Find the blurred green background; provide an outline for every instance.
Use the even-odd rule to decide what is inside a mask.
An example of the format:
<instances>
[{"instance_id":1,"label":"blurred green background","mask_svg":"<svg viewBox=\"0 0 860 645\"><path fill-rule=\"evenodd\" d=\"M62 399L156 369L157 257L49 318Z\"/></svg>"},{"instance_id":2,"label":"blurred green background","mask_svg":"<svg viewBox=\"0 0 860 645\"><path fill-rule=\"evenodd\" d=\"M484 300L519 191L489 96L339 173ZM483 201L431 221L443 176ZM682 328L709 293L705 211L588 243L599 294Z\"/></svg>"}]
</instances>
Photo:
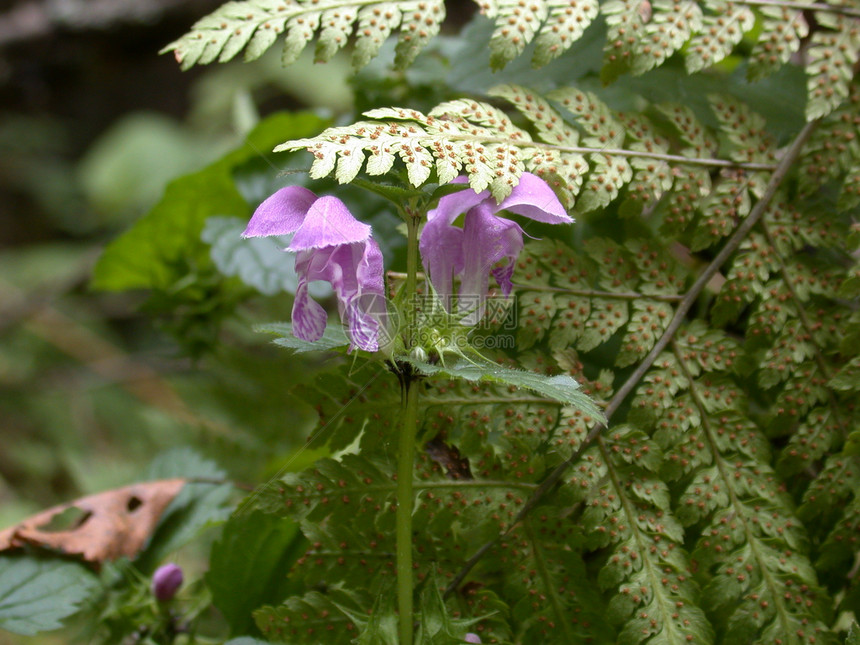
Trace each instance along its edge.
<instances>
[{"instance_id":1,"label":"blurred green background","mask_svg":"<svg viewBox=\"0 0 860 645\"><path fill-rule=\"evenodd\" d=\"M281 69L276 52L252 67L238 63L181 73L171 56L158 56L158 50L219 4L210 0L133 2L115 1L57 2L35 0L2 5L0 21L0 529L53 504L134 481L156 454L186 444L222 465L236 480L256 482L277 470L312 420L307 410L293 410L284 393L296 376L287 355L271 351L246 320L288 318L290 302L285 294L266 297L204 265L195 272L196 294L162 302L143 291L106 292L91 288L92 270L104 247L156 204L170 180L208 165L241 143L262 116L282 110L313 110L326 119L351 111L353 94L345 81L348 69L342 61L326 66L323 78L308 58L288 70ZM14 637L0 631L0 644L35 640ZM251 151L265 161L268 150Z\"/></svg>"}]
</instances>

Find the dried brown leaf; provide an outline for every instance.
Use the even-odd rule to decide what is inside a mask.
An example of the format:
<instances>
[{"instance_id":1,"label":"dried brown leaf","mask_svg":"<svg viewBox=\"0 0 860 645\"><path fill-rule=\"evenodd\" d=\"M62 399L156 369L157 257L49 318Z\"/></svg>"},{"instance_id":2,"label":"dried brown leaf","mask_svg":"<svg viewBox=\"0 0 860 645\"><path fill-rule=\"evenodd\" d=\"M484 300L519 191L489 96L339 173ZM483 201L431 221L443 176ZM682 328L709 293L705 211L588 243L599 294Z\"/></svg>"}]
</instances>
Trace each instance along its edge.
<instances>
[{"instance_id":1,"label":"dried brown leaf","mask_svg":"<svg viewBox=\"0 0 860 645\"><path fill-rule=\"evenodd\" d=\"M176 478L136 484L92 495L50 508L26 519L20 523L0 532L0 551L31 546L53 549L71 555L80 555L87 561L98 563L123 557L133 557L141 550L153 532L163 512L186 483L186 479ZM65 530L51 530L50 523L61 514L76 509L84 513L74 526Z\"/></svg>"}]
</instances>

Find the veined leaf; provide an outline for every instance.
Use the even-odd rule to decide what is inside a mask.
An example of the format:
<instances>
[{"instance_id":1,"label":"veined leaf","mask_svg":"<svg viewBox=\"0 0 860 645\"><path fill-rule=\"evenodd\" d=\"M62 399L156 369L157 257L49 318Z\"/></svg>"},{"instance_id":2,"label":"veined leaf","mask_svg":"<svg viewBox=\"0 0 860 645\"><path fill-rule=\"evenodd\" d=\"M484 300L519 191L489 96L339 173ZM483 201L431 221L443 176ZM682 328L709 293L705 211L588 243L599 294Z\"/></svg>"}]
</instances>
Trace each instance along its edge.
<instances>
[{"instance_id":1,"label":"veined leaf","mask_svg":"<svg viewBox=\"0 0 860 645\"><path fill-rule=\"evenodd\" d=\"M461 359L450 365L431 364L419 361L409 360L420 372L430 375L438 374L469 381L486 381L512 385L516 387L533 391L575 408L597 420L603 419L603 415L599 407L586 395L582 392L579 384L571 377L567 375L547 376L502 366L483 359Z\"/></svg>"},{"instance_id":2,"label":"veined leaf","mask_svg":"<svg viewBox=\"0 0 860 645\"><path fill-rule=\"evenodd\" d=\"M59 560L42 560L32 557L20 557L0 556L0 628L23 635L31 635L61 627L63 619L75 613L98 584L96 578L81 565Z\"/></svg>"}]
</instances>

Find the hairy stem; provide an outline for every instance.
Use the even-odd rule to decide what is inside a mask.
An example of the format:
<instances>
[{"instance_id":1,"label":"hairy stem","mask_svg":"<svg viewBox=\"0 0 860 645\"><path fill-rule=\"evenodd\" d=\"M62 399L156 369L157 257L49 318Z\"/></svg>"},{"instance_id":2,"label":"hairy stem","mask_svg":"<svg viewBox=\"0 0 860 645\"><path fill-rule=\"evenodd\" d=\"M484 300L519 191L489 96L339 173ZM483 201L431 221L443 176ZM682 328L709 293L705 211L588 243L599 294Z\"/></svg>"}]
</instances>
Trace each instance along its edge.
<instances>
[{"instance_id":1,"label":"hairy stem","mask_svg":"<svg viewBox=\"0 0 860 645\"><path fill-rule=\"evenodd\" d=\"M788 172L800 154L803 146L818 124L817 120L806 124L782 157L773 173L762 197L716 256L701 273L679 304L671 321L661 337L642 362L612 398L604 413L607 422L637 385L672 339L685 320L688 313L707 284L725 262L736 250L762 216ZM557 466L543 481L523 506L506 530L497 537L481 546L452 579L445 591L446 597L459 586L474 566L497 542L508 534L542 499L560 480L571 465L578 461L587 448L607 426L598 423L591 430L571 457Z\"/></svg>"},{"instance_id":2,"label":"hairy stem","mask_svg":"<svg viewBox=\"0 0 860 645\"><path fill-rule=\"evenodd\" d=\"M416 445L418 401L418 380L411 367L405 364L400 366L401 396L401 417L397 468L396 549L397 592L399 616L400 645L413 645L413 573L412 548L413 474ZM422 215L411 205L405 209L407 228L407 260L405 322L404 346L408 351L415 344L414 311L417 288L418 256L418 231Z\"/></svg>"},{"instance_id":3,"label":"hairy stem","mask_svg":"<svg viewBox=\"0 0 860 645\"><path fill-rule=\"evenodd\" d=\"M411 645L413 641L413 583L412 538L413 479L417 423L418 393L417 381L407 375L402 378L402 418L400 426L397 479L396 538L396 562L400 644Z\"/></svg>"}]
</instances>

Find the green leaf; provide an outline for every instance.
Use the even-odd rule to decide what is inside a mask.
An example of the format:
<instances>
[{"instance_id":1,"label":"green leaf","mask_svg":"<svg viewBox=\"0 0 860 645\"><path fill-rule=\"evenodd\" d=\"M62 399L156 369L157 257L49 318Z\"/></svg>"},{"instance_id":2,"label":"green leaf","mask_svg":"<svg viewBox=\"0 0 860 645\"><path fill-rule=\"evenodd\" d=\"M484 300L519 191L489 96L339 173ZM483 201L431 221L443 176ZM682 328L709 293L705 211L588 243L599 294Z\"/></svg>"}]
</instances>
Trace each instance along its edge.
<instances>
[{"instance_id":1,"label":"green leaf","mask_svg":"<svg viewBox=\"0 0 860 645\"><path fill-rule=\"evenodd\" d=\"M144 480L164 479L173 477L198 478L212 480L212 482L188 483L165 510L150 544L138 558L136 564L141 571L148 572L154 569L168 554L192 540L208 527L224 522L229 514L227 502L233 493L233 486L228 483L217 483L225 480L227 474L213 462L205 459L189 448L178 448L162 454L149 466L144 474Z\"/></svg>"},{"instance_id":2,"label":"green leaf","mask_svg":"<svg viewBox=\"0 0 860 645\"><path fill-rule=\"evenodd\" d=\"M409 358L405 359L421 372L428 375L445 375L452 378L470 381L487 381L511 385L518 388L527 389L569 405L598 420L604 420L602 411L590 398L581 391L579 383L568 375L547 376L525 371L501 366L486 359L469 357L447 365L435 365Z\"/></svg>"},{"instance_id":3,"label":"green leaf","mask_svg":"<svg viewBox=\"0 0 860 645\"><path fill-rule=\"evenodd\" d=\"M370 617L366 622L358 638L354 641L356 645L398 645L400 641L398 633L398 620L396 608L394 584L390 581L386 581L381 588L377 590L376 597ZM358 623L361 617L353 612L347 612L344 608L340 609Z\"/></svg>"},{"instance_id":4,"label":"green leaf","mask_svg":"<svg viewBox=\"0 0 860 645\"><path fill-rule=\"evenodd\" d=\"M288 322L272 323L255 327L255 331L274 334L280 337L274 340L275 344L298 353L303 353L313 351L323 351L343 347L349 344L349 340L342 327L336 324L327 326L322 336L319 340L312 342L305 341L294 336L292 332L292 325Z\"/></svg>"},{"instance_id":5,"label":"green leaf","mask_svg":"<svg viewBox=\"0 0 860 645\"><path fill-rule=\"evenodd\" d=\"M289 241L282 237L274 237L243 239L241 235L248 222L240 218L214 216L207 219L201 235L202 241L211 245L210 256L218 269L225 276L237 276L246 284L267 295L273 295L281 291L294 293L297 285L293 259L283 251Z\"/></svg>"},{"instance_id":6,"label":"green leaf","mask_svg":"<svg viewBox=\"0 0 860 645\"><path fill-rule=\"evenodd\" d=\"M440 581L437 574L433 572L426 583L420 597L419 609L420 615L418 633L415 641L424 645L448 645L454 643L463 643L468 627L483 620L487 616L465 619L457 619L453 618L442 597L439 587L444 588L445 584Z\"/></svg>"},{"instance_id":7,"label":"green leaf","mask_svg":"<svg viewBox=\"0 0 860 645\"><path fill-rule=\"evenodd\" d=\"M97 580L89 571L79 564L57 560L42 560L31 557L5 557L0 557L0 628L19 634L28 635L61 627L63 619L77 612L81 604L97 585Z\"/></svg>"},{"instance_id":8,"label":"green leaf","mask_svg":"<svg viewBox=\"0 0 860 645\"><path fill-rule=\"evenodd\" d=\"M246 218L251 209L238 190L231 173L239 165L270 150L286 136L307 136L320 130L326 122L311 113L279 113L261 122L248 136L244 144L215 163L200 171L177 179L170 183L158 204L128 231L109 245L94 269L93 286L98 289L117 291L132 289L167 289L185 275L187 266L209 262L208 249L200 237L207 219L215 214Z\"/></svg>"},{"instance_id":9,"label":"green leaf","mask_svg":"<svg viewBox=\"0 0 860 645\"><path fill-rule=\"evenodd\" d=\"M300 591L287 575L292 564L305 551L306 545L295 523L288 519L257 511L234 514L224 527L221 538L213 544L210 560L210 568L204 579L212 593L212 601L228 622L232 633L250 633L255 627L252 612L266 603L280 603L289 595Z\"/></svg>"}]
</instances>

